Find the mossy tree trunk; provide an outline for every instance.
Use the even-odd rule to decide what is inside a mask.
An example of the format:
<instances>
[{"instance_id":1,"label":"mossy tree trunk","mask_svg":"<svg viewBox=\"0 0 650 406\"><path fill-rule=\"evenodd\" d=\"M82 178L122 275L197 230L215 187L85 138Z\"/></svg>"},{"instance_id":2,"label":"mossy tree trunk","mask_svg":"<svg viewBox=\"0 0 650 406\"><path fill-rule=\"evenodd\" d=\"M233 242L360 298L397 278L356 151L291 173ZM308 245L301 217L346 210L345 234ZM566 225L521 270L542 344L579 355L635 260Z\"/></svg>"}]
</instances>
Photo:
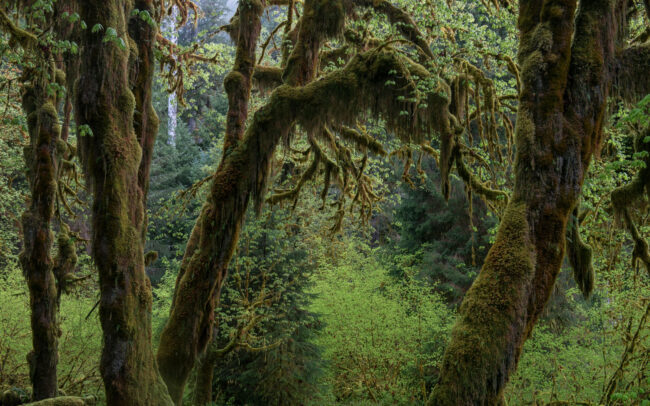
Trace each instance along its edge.
<instances>
[{"instance_id":1,"label":"mossy tree trunk","mask_svg":"<svg viewBox=\"0 0 650 406\"><path fill-rule=\"evenodd\" d=\"M263 140L260 133L242 140L248 111L248 104L255 65L255 51L260 31L260 21L263 5L256 0L242 0L238 6L237 39L237 51L233 69L223 82L228 95L229 107L223 158L216 172L209 196L189 240L178 277L169 320L162 334L158 355L161 370L173 398L179 404L190 372L210 341L214 320L213 312L227 273L227 269L237 243L239 233L250 197L263 193L271 159L281 134L286 134L295 120L280 121L284 117L280 114L268 129L277 132ZM322 40L339 32L344 22L344 13L341 1L310 0L305 3L304 15L300 22L299 38L289 59L283 77L290 85L303 85L309 83L315 75ZM204 374L214 363L204 363L201 370Z\"/></svg>"},{"instance_id":2,"label":"mossy tree trunk","mask_svg":"<svg viewBox=\"0 0 650 406\"><path fill-rule=\"evenodd\" d=\"M24 50L26 60L33 62L33 66L23 68L22 81L23 86L22 107L26 117L30 143L23 149L30 191L30 201L22 217L23 249L19 258L30 294L31 323L33 349L27 356L33 390L33 398L38 400L56 396L58 390L57 377L59 324L58 319L60 293L55 268L55 261L52 256L53 236L51 225L55 212L59 147L61 128L58 122L57 103L57 93L52 94L50 86L58 80L60 85L64 80L54 66L52 55L36 36L15 24L4 10L0 9L0 29Z\"/></svg>"},{"instance_id":3,"label":"mossy tree trunk","mask_svg":"<svg viewBox=\"0 0 650 406\"><path fill-rule=\"evenodd\" d=\"M245 210L248 204L250 189L238 187L239 179L246 179L248 174L258 162L250 161L234 152L239 145L244 134L256 57L256 47L261 28L262 3L257 0L241 0L237 12L239 21L236 54L233 68L224 81L229 103L224 144L224 155L215 175L208 198L190 236L178 276L169 319L162 333L157 356L161 371L175 404L181 404L184 389L195 362L211 340L215 305L218 301L222 284L237 241Z\"/></svg>"},{"instance_id":4,"label":"mossy tree trunk","mask_svg":"<svg viewBox=\"0 0 650 406\"><path fill-rule=\"evenodd\" d=\"M80 2L80 15L89 27L81 36L82 53L75 103L76 118L80 125L89 125L93 135L80 138L80 150L93 194L93 220L92 253L99 272L100 288L100 315L104 344L100 366L108 405L172 405L171 400L158 370L151 343L151 284L145 273L144 253L146 174L156 119L149 106L152 62L151 57L155 31L144 22L128 21L135 2L111 0L91 0ZM138 7L153 14L153 0L138 2ZM118 35L116 39L103 41L110 28ZM101 24L103 30L89 29ZM138 42L129 37L130 33Z\"/></svg>"},{"instance_id":5,"label":"mossy tree trunk","mask_svg":"<svg viewBox=\"0 0 650 406\"><path fill-rule=\"evenodd\" d=\"M438 406L453 405L502 405L505 385L516 367L524 342L530 335L549 297L564 258L566 225L570 215L577 203L590 160L601 140L603 120L611 87L617 42L624 30L625 1L594 0L578 2L574 0L526 0L520 2L519 28L520 32L519 61L523 86L520 96L516 133L517 158L515 163L516 177L514 192L499 229L495 243L489 252L480 274L466 295L443 360L440 383L434 388L429 404Z\"/></svg>"},{"instance_id":6,"label":"mossy tree trunk","mask_svg":"<svg viewBox=\"0 0 650 406\"><path fill-rule=\"evenodd\" d=\"M23 214L22 221L24 248L20 255L20 261L30 293L31 322L33 350L28 356L34 401L56 396L58 390L57 377L59 324L58 320L59 298L54 270L54 261L51 254L53 239L51 224L54 214L57 186L56 174L58 165L57 152L57 144L60 140L60 131L55 97L48 97L47 87L50 82L48 78L56 74L47 63L41 67L43 71L29 73L30 80L25 84L23 95L23 109L27 117L30 145L25 148L25 156L27 164L31 195L28 210Z\"/></svg>"}]
</instances>

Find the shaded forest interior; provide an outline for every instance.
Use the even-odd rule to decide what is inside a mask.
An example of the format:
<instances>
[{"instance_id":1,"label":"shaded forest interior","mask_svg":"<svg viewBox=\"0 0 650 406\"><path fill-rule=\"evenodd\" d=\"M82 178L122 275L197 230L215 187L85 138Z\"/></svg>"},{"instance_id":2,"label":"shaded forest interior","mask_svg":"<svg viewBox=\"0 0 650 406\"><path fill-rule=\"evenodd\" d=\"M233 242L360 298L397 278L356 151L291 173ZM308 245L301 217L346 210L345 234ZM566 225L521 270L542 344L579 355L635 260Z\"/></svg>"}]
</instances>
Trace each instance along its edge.
<instances>
[{"instance_id":1,"label":"shaded forest interior","mask_svg":"<svg viewBox=\"0 0 650 406\"><path fill-rule=\"evenodd\" d=\"M0 9L0 406L166 405L272 406L453 405L650 405L650 75L650 0L639 0L143 0L1 0Z\"/></svg>"}]
</instances>

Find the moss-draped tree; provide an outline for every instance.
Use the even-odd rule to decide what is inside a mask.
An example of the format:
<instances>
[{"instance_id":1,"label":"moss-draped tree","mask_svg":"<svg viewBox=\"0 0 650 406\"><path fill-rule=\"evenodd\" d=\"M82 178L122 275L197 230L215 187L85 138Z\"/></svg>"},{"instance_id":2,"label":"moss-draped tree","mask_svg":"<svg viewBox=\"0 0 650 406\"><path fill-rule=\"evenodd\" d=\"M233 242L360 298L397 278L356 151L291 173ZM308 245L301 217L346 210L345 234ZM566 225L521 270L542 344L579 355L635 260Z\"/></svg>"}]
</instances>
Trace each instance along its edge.
<instances>
[{"instance_id":1,"label":"moss-draped tree","mask_svg":"<svg viewBox=\"0 0 650 406\"><path fill-rule=\"evenodd\" d=\"M601 143L605 112L613 83L628 83L647 62L647 45L625 48L627 16L632 3L620 1L537 1L519 2L519 69L512 63L521 87L516 132L515 186L494 245L480 275L461 307L461 315L445 357L441 377L429 404L497 404L502 401L503 389L516 366L523 344L531 332L548 299L565 254L565 234L567 222L578 201L588 164ZM432 101L423 120L415 113L407 123L395 117L404 106L393 106L386 101L399 96L382 87L393 70L404 74L396 77L409 77L403 66L418 70L417 77L427 77L431 74L413 61L406 62L381 43L375 49L352 57L345 67L312 83L312 74L318 65L320 40L313 30L330 36L329 27L342 27L335 17L340 11L342 20L353 6L370 5L401 27L402 35L421 51L422 61L431 56L414 23L394 6L382 2L376 3L315 1L305 3L305 14L293 30L287 32L287 39L294 42L293 51L278 71L266 67L252 72L279 85L271 95L267 104L255 114L240 143L229 143L214 179L211 194L192 236L177 283L176 295L158 359L170 366L187 365L184 371L174 370L178 399L193 362L209 340L212 312L250 195L260 203L268 173L268 163L277 142L298 124L307 134L319 134L323 128L349 123L369 108L376 115L383 116L396 132L419 129L421 124L435 129L440 138L440 162L445 190L449 171L454 167L475 192L493 200L504 195L483 185L466 169L459 137L463 130L462 86L452 87L439 102ZM580 285L587 295L592 285L589 262L572 260ZM626 96L634 98L649 90L642 80ZM295 196L295 191L272 197L272 201ZM485 78L467 68L469 75L485 83ZM232 24L240 33L245 24L239 19ZM312 177L315 170L307 170L303 176ZM327 19L317 14L328 9ZM188 349L178 352L179 345Z\"/></svg>"},{"instance_id":2,"label":"moss-draped tree","mask_svg":"<svg viewBox=\"0 0 650 406\"><path fill-rule=\"evenodd\" d=\"M76 89L75 111L78 124L88 126L92 133L80 138L80 150L93 195L93 214L92 253L99 272L100 294L99 310L104 344L100 366L108 404L133 405L172 404L158 369L151 344L151 284L145 272L144 242L146 223L145 205L152 146L157 132L158 119L151 106L151 90L153 74L153 48L157 31L154 23L131 15L134 8L155 15L157 3L151 0L133 1L79 1L81 17L89 28L81 36L81 62Z\"/></svg>"},{"instance_id":3,"label":"moss-draped tree","mask_svg":"<svg viewBox=\"0 0 650 406\"><path fill-rule=\"evenodd\" d=\"M454 169L473 191L487 199L504 200L505 194L480 181L464 161L470 150L460 139L470 131L467 82L476 82L475 102L492 116L487 137L497 143L495 90L482 72L464 61L458 77L442 77L426 40L408 14L386 1L306 0L301 17L293 21L293 1L289 2L283 59L279 67L256 66L261 14L266 6L286 3L242 0L227 30L236 44L235 64L224 83L229 102L223 157L211 180L208 196L188 242L177 280L170 315L155 358L151 344L151 287L144 270L145 207L151 151L157 130L157 118L150 104L156 27L132 12L137 9L159 17L164 0L78 1L81 16L89 28L80 35L81 55L75 98L77 124L88 126L92 133L80 139L80 150L93 194L93 254L100 276L100 317L105 337L101 368L109 404L148 405L181 404L188 376L210 342L214 326L213 315L249 202L259 207L265 200L273 154L280 143L301 134L308 140L310 163L292 189L271 194L269 202L296 199L304 182L322 174L326 199L331 182L341 189L336 229L341 226L345 196L352 195L365 214L371 209L373 195L364 176L365 160L354 162L342 141L347 140L362 152L383 153L383 148L356 124L363 117L381 118L389 130L408 143L423 143L425 135L437 135L444 193L448 194L448 173ZM443 362L441 378L428 403L435 405L500 404L508 378L515 368L523 345L543 310L564 257L566 225L578 201L588 164L601 142L604 117L613 84L633 85L623 96L632 99L648 91L647 81L638 76L648 64L648 43L625 48L626 20L631 3L625 0L521 0L519 7L519 67L509 61L520 86L516 133L515 185L494 244L474 285L467 294ZM346 22L360 18L359 8L372 8L393 23L403 38L386 41L359 37L345 30ZM265 103L251 118L247 113L253 81L272 91ZM346 59L345 65L319 77L324 61ZM577 266L576 274L588 292L589 266ZM341 39L342 48L323 51L323 46L331 37ZM396 43L416 51L406 55ZM481 111L472 117L481 124Z\"/></svg>"},{"instance_id":4,"label":"moss-draped tree","mask_svg":"<svg viewBox=\"0 0 650 406\"><path fill-rule=\"evenodd\" d=\"M64 85L65 73L56 66L55 57L48 41L53 39L52 24L54 13L39 9L30 2L18 2L0 7L0 27L23 52L21 83L22 87L22 107L26 118L29 143L24 149L27 178L29 183L30 197L28 206L22 217L23 249L20 255L20 261L30 294L31 322L33 350L28 355L33 400L39 400L56 396L58 391L57 377L59 325L59 305L61 293L76 263L76 254L65 224L60 221L59 244L57 256L52 256L54 237L52 226L56 212L55 207L61 186L59 180L62 171L61 162L70 158L72 147L60 138L61 130L58 112L59 92L54 91L55 87ZM18 18L14 20L10 15L12 10ZM25 28L19 27L19 21L24 22Z\"/></svg>"},{"instance_id":5,"label":"moss-draped tree","mask_svg":"<svg viewBox=\"0 0 650 406\"><path fill-rule=\"evenodd\" d=\"M520 93L516 133L515 187L495 242L478 277L465 297L443 361L440 380L429 401L429 405L485 405L502 404L503 392L508 379L515 369L525 340L529 337L548 300L561 266L565 251L565 231L571 214L578 201L590 161L601 143L608 98L612 96L612 84L623 84L637 73L640 66L648 66L646 43L646 58L638 58L635 64L619 64L620 57L636 47L625 49L626 20L632 2L615 0L521 0L518 22L520 40L518 61L521 67L522 88ZM633 98L645 94L650 90L645 82L626 95Z\"/></svg>"}]
</instances>

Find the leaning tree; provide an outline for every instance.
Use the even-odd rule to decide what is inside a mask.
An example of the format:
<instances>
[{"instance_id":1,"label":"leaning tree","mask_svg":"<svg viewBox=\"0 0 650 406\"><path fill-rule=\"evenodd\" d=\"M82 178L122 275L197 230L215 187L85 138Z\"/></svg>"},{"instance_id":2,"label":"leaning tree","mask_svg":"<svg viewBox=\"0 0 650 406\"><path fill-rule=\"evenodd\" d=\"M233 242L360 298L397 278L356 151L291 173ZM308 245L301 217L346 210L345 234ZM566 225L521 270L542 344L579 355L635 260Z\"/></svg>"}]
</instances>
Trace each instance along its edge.
<instances>
[{"instance_id":1,"label":"leaning tree","mask_svg":"<svg viewBox=\"0 0 650 406\"><path fill-rule=\"evenodd\" d=\"M234 68L224 82L230 104L223 159L213 177L210 193L190 238L177 281L170 317L162 336L158 360L173 399L178 403L193 363L209 343L214 310L249 199L260 205L264 201L271 160L278 143L296 135L296 125L309 140L312 161L291 190L270 196L269 201L295 198L304 181L322 172L327 188L333 177L344 195L353 177L361 200L373 197L363 179L363 166L342 158L338 162L328 158L320 144L338 152L343 138L366 148L373 142L352 127L359 117L380 117L390 130L409 143L424 141L422 135L436 135L438 160L443 178L443 191L448 192L448 174L454 168L474 192L498 201L504 194L485 185L473 174L463 159L471 153L462 139L471 134L470 120L494 115L499 103L487 76L470 64L461 62L460 75L440 76L427 41L407 14L387 2L345 2L312 0L305 2L303 14L293 27L291 5L285 25L285 41L291 44L277 67L255 66L255 43L259 34L259 18L265 4L244 0L227 29L238 46ZM429 404L500 404L507 379L515 369L524 341L528 338L547 301L565 255L565 234L569 218L576 206L589 162L601 143L606 110L611 96L622 96L631 101L648 92L647 80L639 72L648 62L648 43L628 44L627 20L642 10L631 1L536 1L521 1L518 8L519 47L518 62L506 61L520 84L514 138L516 152L514 190L508 201L496 240L477 279L467 295L444 358L440 379ZM384 15L401 30L402 40L391 42L364 37L355 45L355 36L345 32L346 22L361 18L357 11L364 6ZM587 294L594 284L586 246L573 237L569 255L580 287ZM344 36L343 47L357 45L344 67L317 78L323 60L339 49L321 49L328 38ZM248 99L253 80L274 91L246 125ZM494 142L508 142L508 120L504 115L500 121L506 132L486 131ZM468 83L475 81L473 114L468 119ZM409 59L393 44L402 41L414 51ZM418 84L427 79L437 84L421 92ZM488 118L489 125L495 126L498 120ZM614 95L613 89L626 89Z\"/></svg>"},{"instance_id":2,"label":"leaning tree","mask_svg":"<svg viewBox=\"0 0 650 406\"><path fill-rule=\"evenodd\" d=\"M75 88L75 119L92 133L79 141L79 149L93 194L92 253L100 275L100 317L104 335L101 371L109 404L147 405L180 404L187 378L212 338L215 309L248 205L296 199L304 183L320 175L324 182L323 199L335 197L335 228L339 228L347 207L346 197L367 217L376 198L365 170L366 158L355 160L350 151L383 153L384 148L357 123L363 119L381 119L385 127L408 146L417 145L436 156L443 176L443 191L448 194L450 172L455 170L473 192L506 206L495 242L473 287L468 291L443 361L440 380L430 398L431 405L500 404L508 378L516 367L519 355L546 303L565 254L565 231L571 212L575 209L589 162L600 145L608 100L615 95L632 100L649 91L643 70L648 64L648 43L627 44L627 20L638 12L636 2L625 0L522 0L517 7L495 1L492 5L518 13L519 43L518 61L499 55L519 84L515 129L503 98L486 72L463 58L454 59L455 69L444 69L430 43L409 15L386 0L305 0L301 9L292 1L241 0L227 30L236 45L235 63L224 82L229 103L222 161L210 179L209 192L186 247L168 321L155 357L151 343L151 285L145 273L146 198L151 157L158 121L150 103L157 25L170 4L178 6L184 21L193 4L184 0L78 1L79 13L89 29L80 33L81 57ZM472 138L477 129L494 154L513 142L516 150L514 191L510 196L478 178L470 162L478 158ZM309 164L296 178L294 188L266 195L275 152L283 142L288 149L297 136L307 140ZM259 65L258 50L265 52L269 42L260 43L261 15L268 6L286 7L282 46L275 66ZM347 28L378 13L394 27L399 37L381 37ZM572 247L577 279L585 292L591 288L586 246ZM249 118L249 100L254 83L270 93L263 105ZM616 200L621 212L644 187L635 184ZM404 150L407 167L411 164L411 151ZM331 184L339 191L329 193Z\"/></svg>"}]
</instances>

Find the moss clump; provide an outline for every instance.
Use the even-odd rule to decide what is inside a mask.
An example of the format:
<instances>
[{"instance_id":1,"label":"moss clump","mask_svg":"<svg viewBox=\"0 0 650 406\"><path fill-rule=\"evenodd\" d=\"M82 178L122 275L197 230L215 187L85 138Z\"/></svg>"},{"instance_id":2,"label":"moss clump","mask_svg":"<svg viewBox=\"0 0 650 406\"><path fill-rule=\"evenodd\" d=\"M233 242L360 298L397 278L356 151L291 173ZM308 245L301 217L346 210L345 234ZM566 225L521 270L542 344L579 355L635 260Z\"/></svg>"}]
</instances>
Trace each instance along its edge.
<instances>
[{"instance_id":1,"label":"moss clump","mask_svg":"<svg viewBox=\"0 0 650 406\"><path fill-rule=\"evenodd\" d=\"M87 406L87 404L83 398L79 397L67 396L58 397L42 400L37 402L29 403L25 404L25 406Z\"/></svg>"},{"instance_id":2,"label":"moss clump","mask_svg":"<svg viewBox=\"0 0 650 406\"><path fill-rule=\"evenodd\" d=\"M77 263L78 259L76 251L76 245L74 239L70 234L70 228L63 222L57 237L57 254L54 260L53 272L57 281L59 289L59 296L61 292L68 293L70 292L70 288L75 279L73 273Z\"/></svg>"},{"instance_id":3,"label":"moss clump","mask_svg":"<svg viewBox=\"0 0 650 406\"><path fill-rule=\"evenodd\" d=\"M372 137L365 131L358 131L349 127L343 126L339 128L339 133L343 139L351 141L358 148L362 151L365 151L366 149L371 152L378 155L383 156L387 155L387 154L382 144Z\"/></svg>"}]
</instances>

